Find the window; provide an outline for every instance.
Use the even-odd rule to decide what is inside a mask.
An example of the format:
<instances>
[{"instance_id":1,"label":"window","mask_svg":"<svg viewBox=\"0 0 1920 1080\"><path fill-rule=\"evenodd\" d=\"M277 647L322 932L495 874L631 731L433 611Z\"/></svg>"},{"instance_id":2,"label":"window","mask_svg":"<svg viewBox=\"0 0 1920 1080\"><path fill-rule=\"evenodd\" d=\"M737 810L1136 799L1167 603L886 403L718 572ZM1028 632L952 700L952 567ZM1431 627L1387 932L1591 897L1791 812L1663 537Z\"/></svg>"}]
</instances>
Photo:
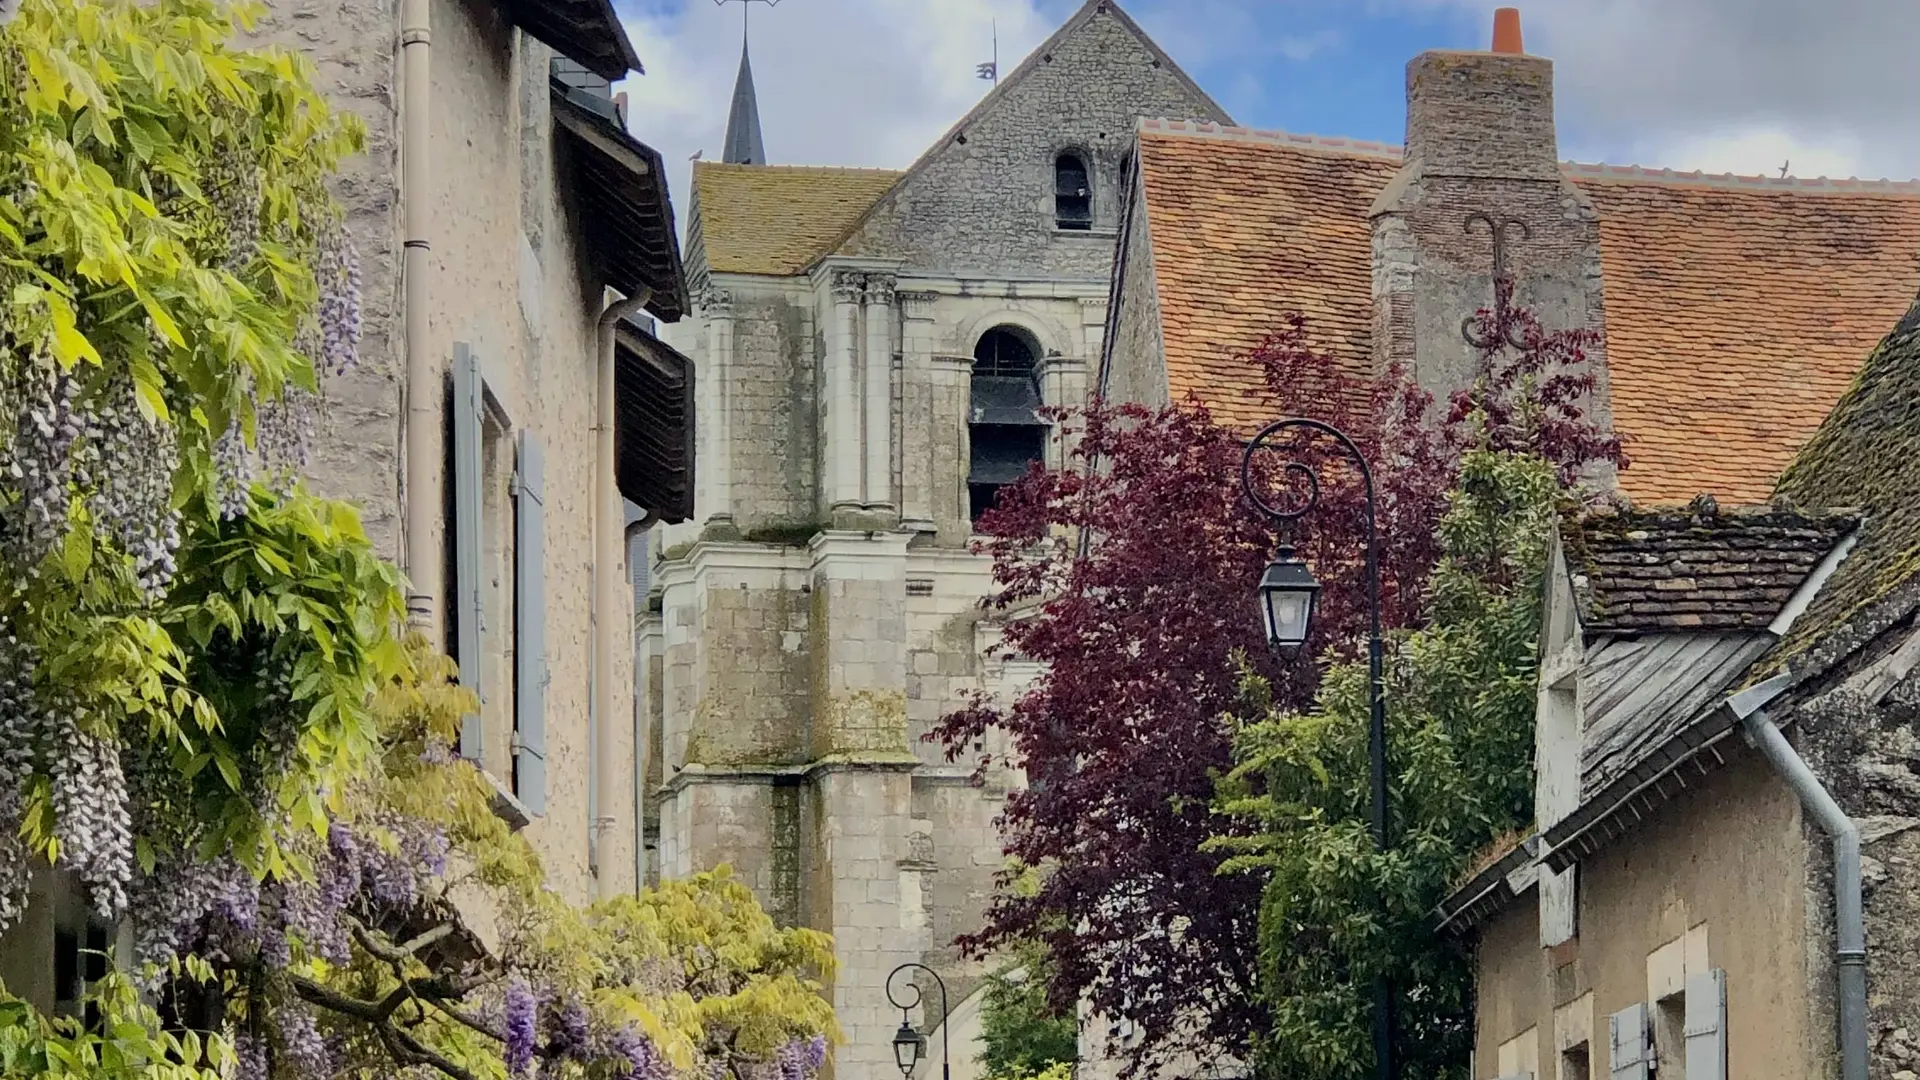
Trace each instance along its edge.
<instances>
[{"instance_id":1,"label":"window","mask_svg":"<svg viewBox=\"0 0 1920 1080\"><path fill-rule=\"evenodd\" d=\"M987 331L975 345L969 418L971 452L968 481L971 518L976 524L997 498L1000 489L1024 475L1030 463L1044 459L1047 426L1036 413L1041 404L1036 369L1037 343L1022 330L1004 326Z\"/></svg>"},{"instance_id":2,"label":"window","mask_svg":"<svg viewBox=\"0 0 1920 1080\"><path fill-rule=\"evenodd\" d=\"M91 1027L99 1019L90 1005L83 1016L80 1005L92 984L105 977L113 960L117 930L96 918L82 886L71 870L52 868L36 859L30 874L26 908L19 920L0 938L0 978L8 990L47 1014L80 1019Z\"/></svg>"},{"instance_id":3,"label":"window","mask_svg":"<svg viewBox=\"0 0 1920 1080\"><path fill-rule=\"evenodd\" d=\"M1082 231L1091 230L1093 222L1091 180L1085 158L1075 151L1067 151L1058 155L1055 162L1056 225L1059 229Z\"/></svg>"},{"instance_id":4,"label":"window","mask_svg":"<svg viewBox=\"0 0 1920 1080\"><path fill-rule=\"evenodd\" d=\"M1654 1068L1661 1080L1683 1080L1686 1075L1686 999L1684 992L1659 999L1653 1011Z\"/></svg>"},{"instance_id":5,"label":"window","mask_svg":"<svg viewBox=\"0 0 1920 1080\"><path fill-rule=\"evenodd\" d=\"M482 376L478 359L465 344L456 344L454 361L453 520L454 577L453 634L461 682L481 699L481 713L463 720L459 752L495 776L502 776L526 813L545 813L544 695L547 677L544 643L544 484L541 447L529 431L516 432L500 400Z\"/></svg>"},{"instance_id":6,"label":"window","mask_svg":"<svg viewBox=\"0 0 1920 1080\"><path fill-rule=\"evenodd\" d=\"M1559 1080L1591 1080L1591 1069L1588 1043L1583 1043L1562 1051L1559 1075Z\"/></svg>"}]
</instances>

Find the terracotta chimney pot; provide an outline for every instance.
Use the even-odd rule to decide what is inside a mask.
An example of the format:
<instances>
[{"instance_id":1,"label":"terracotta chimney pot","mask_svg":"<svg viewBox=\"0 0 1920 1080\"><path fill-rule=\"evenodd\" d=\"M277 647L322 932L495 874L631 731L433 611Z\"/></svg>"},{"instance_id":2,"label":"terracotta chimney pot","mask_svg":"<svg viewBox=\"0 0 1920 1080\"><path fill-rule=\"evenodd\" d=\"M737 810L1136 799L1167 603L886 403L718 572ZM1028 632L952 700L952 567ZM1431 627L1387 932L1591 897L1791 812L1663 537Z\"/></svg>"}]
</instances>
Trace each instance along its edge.
<instances>
[{"instance_id":1,"label":"terracotta chimney pot","mask_svg":"<svg viewBox=\"0 0 1920 1080\"><path fill-rule=\"evenodd\" d=\"M1503 54L1524 54L1519 9L1511 7L1495 9L1491 52Z\"/></svg>"}]
</instances>

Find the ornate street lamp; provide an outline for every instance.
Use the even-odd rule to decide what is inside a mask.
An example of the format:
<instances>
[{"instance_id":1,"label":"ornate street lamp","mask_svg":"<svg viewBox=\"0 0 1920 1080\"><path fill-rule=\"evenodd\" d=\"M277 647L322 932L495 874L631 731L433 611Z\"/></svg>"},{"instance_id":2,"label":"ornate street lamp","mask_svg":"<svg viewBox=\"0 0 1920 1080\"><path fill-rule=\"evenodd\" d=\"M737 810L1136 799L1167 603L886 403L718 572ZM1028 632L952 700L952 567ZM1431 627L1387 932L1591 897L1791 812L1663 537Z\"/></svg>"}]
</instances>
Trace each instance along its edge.
<instances>
[{"instance_id":1,"label":"ornate street lamp","mask_svg":"<svg viewBox=\"0 0 1920 1080\"><path fill-rule=\"evenodd\" d=\"M890 973L884 987L890 1004L902 1011L902 1022L892 1041L895 1060L904 1078L910 1078L916 1065L925 1056L926 1038L911 1025L909 1011L921 1004L922 994L918 983L908 980L905 985L912 991L912 997L904 1001L897 997L894 987L895 980L901 973L913 970L925 972L932 978L939 990L942 1020L942 1080L950 1080L949 1035L947 1030L948 1004L946 987L937 972L922 964L910 962L899 966Z\"/></svg>"},{"instance_id":2,"label":"ornate street lamp","mask_svg":"<svg viewBox=\"0 0 1920 1080\"><path fill-rule=\"evenodd\" d=\"M1296 557L1291 548L1283 547L1266 569L1259 584L1260 602L1270 645L1278 647L1296 647L1304 644L1308 636L1320 586L1305 563Z\"/></svg>"},{"instance_id":3,"label":"ornate street lamp","mask_svg":"<svg viewBox=\"0 0 1920 1080\"><path fill-rule=\"evenodd\" d=\"M1258 510L1279 525L1290 526L1316 507L1321 490L1315 469L1296 460L1283 463L1282 476L1305 480L1307 492L1300 504L1284 510L1265 501L1253 483L1252 464L1256 452L1281 433L1303 430L1330 436L1358 469L1363 480L1367 529L1365 571L1370 620L1369 656L1371 831L1378 850L1389 850L1386 738L1379 567L1374 488L1369 463L1351 438L1334 426L1313 419L1296 417L1279 420L1261 429L1248 444L1243 459L1241 482L1247 498ZM1293 648L1305 643L1310 631L1320 585L1290 547L1282 547L1263 575L1259 587L1260 605L1270 645ZM1376 979L1373 1031L1377 1078L1392 1080L1394 1015L1391 981L1384 973Z\"/></svg>"}]
</instances>

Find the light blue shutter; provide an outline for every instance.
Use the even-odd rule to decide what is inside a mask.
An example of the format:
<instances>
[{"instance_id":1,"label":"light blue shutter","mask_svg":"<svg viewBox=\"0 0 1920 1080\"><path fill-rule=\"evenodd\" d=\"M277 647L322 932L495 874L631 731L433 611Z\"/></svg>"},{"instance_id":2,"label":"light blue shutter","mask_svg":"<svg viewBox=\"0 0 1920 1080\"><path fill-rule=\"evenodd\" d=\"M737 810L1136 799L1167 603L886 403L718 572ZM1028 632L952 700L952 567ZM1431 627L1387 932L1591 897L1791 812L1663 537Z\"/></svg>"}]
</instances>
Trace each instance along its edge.
<instances>
[{"instance_id":1,"label":"light blue shutter","mask_svg":"<svg viewBox=\"0 0 1920 1080\"><path fill-rule=\"evenodd\" d=\"M484 700L481 647L481 547L483 384L476 357L465 343L454 344L453 469L455 504L454 538L455 554L455 593L452 608L456 631L456 649L461 683ZM479 762L482 754L482 727L479 715L463 717L460 739L460 755Z\"/></svg>"},{"instance_id":2,"label":"light blue shutter","mask_svg":"<svg viewBox=\"0 0 1920 1080\"><path fill-rule=\"evenodd\" d=\"M1649 1080L1648 1013L1645 1004L1637 1003L1610 1016L1610 1071L1612 1080Z\"/></svg>"},{"instance_id":3,"label":"light blue shutter","mask_svg":"<svg viewBox=\"0 0 1920 1080\"><path fill-rule=\"evenodd\" d=\"M1687 978L1685 993L1685 1075L1688 1080L1725 1080L1727 1073L1726 1002L1725 973L1719 969L1712 969Z\"/></svg>"},{"instance_id":4,"label":"light blue shutter","mask_svg":"<svg viewBox=\"0 0 1920 1080\"><path fill-rule=\"evenodd\" d=\"M544 602L544 456L538 441L530 432L522 431L519 439L516 494L515 585L516 589L515 742L515 794L530 813L545 814L545 693L549 678L544 642L545 617Z\"/></svg>"}]
</instances>

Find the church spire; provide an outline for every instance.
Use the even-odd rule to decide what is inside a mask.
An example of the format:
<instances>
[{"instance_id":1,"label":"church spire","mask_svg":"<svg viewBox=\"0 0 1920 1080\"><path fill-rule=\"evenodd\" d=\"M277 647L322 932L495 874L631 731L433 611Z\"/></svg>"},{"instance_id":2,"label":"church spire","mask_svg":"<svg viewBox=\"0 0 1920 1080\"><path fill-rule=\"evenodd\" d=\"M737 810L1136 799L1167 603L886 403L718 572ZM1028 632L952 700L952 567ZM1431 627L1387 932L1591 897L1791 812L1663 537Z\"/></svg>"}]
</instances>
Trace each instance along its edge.
<instances>
[{"instance_id":1,"label":"church spire","mask_svg":"<svg viewBox=\"0 0 1920 1080\"><path fill-rule=\"evenodd\" d=\"M746 42L743 35L742 53L725 138L723 158L724 163L762 165L766 162L756 96Z\"/></svg>"}]
</instances>

